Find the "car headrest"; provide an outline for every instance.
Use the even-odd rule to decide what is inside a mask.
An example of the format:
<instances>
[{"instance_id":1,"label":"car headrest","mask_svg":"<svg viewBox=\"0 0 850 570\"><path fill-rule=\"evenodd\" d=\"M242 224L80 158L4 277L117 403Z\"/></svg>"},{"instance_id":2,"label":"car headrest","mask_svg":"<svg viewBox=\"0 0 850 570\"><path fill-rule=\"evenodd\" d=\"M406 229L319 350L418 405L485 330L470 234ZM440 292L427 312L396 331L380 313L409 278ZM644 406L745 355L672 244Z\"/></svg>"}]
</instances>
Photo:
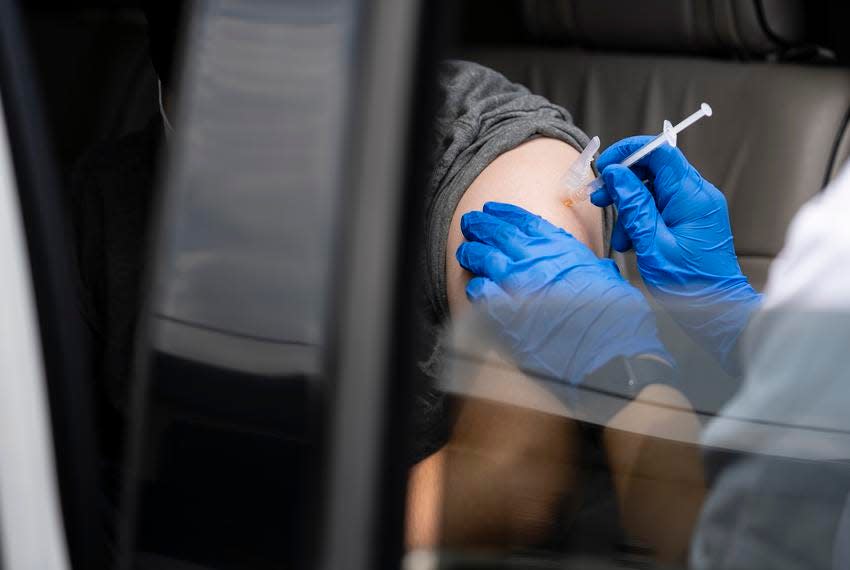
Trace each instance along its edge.
<instances>
[{"instance_id":1,"label":"car headrest","mask_svg":"<svg viewBox=\"0 0 850 570\"><path fill-rule=\"evenodd\" d=\"M762 56L809 43L806 0L522 0L527 27L535 38L599 48L692 53L728 53L745 56Z\"/></svg>"}]
</instances>

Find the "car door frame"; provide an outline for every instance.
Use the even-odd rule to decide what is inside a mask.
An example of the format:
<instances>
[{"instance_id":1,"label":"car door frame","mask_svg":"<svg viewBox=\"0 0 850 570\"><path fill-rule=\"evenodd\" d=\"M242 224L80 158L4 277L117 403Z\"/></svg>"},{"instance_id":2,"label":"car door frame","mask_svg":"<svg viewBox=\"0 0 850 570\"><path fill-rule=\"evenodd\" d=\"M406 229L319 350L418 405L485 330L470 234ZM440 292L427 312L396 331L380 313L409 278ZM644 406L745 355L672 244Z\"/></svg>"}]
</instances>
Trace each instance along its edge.
<instances>
[{"instance_id":1,"label":"car door frame","mask_svg":"<svg viewBox=\"0 0 850 570\"><path fill-rule=\"evenodd\" d=\"M16 242L4 243L5 248L24 247L25 267L6 267L8 285L17 279L17 305L21 336L0 338L7 345L18 343L19 365L26 368L29 378L17 377L18 385L6 387L21 398L18 420L33 431L18 433L23 452L17 456L20 466L3 462L0 471L15 468L30 469L31 499L39 508L40 523L26 527L25 519L10 521L7 513L0 522L3 532L5 560L10 563L10 532L39 532L31 539L56 555L48 567L102 568L106 563L106 547L97 508L99 496L96 443L94 426L92 377L86 359L85 332L76 297L77 292L64 199L47 135L42 107L34 77L21 14L14 0L0 0L0 82L9 166L13 179L7 174L3 183L16 194L17 204L7 203L6 218L4 232L23 232ZM19 565L25 563L16 558L15 567L37 567ZM20 227L11 226L17 217ZM3 496L0 503L11 500ZM18 540L30 540L22 535Z\"/></svg>"}]
</instances>

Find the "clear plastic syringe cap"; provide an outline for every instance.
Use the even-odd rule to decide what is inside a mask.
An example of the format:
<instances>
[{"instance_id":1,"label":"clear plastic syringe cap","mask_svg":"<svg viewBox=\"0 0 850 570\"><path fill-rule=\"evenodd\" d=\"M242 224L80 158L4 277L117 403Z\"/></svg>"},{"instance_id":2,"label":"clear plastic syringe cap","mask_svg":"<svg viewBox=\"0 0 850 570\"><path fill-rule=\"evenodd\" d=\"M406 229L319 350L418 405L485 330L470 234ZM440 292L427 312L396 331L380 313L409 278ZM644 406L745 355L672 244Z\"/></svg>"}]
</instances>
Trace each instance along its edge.
<instances>
[{"instance_id":1,"label":"clear plastic syringe cap","mask_svg":"<svg viewBox=\"0 0 850 570\"><path fill-rule=\"evenodd\" d=\"M580 156L574 161L562 179L562 185L566 188L567 192L572 192L584 186L591 177L591 164L594 159L594 157L601 147L601 142L598 136L592 138L587 146L582 152Z\"/></svg>"}]
</instances>

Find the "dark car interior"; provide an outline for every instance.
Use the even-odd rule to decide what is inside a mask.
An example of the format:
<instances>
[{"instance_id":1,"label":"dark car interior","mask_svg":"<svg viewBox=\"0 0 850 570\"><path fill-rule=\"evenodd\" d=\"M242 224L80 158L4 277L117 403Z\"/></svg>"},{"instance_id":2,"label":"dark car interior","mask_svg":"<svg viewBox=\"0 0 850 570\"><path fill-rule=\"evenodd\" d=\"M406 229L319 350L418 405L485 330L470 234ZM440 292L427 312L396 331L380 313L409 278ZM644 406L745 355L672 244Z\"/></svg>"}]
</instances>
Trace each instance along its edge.
<instances>
[{"instance_id":1,"label":"dark car interior","mask_svg":"<svg viewBox=\"0 0 850 570\"><path fill-rule=\"evenodd\" d=\"M841 0L712 0L672 2L665 0L513 0L499 3L465 0L449 10L452 21L443 53L488 65L569 110L580 127L608 144L629 135L658 133L664 120L684 117L705 100L714 107L714 118L682 138L681 146L693 164L727 194L741 266L759 289L765 284L772 259L781 251L786 230L795 212L830 181L850 156L850 36L844 31L846 8ZM156 387L147 423L151 436L139 484L140 500L135 532L138 568L278 568L297 560L317 506L309 504L310 468L317 466L310 415L315 409L309 374L298 370L282 388L260 374L217 374L202 363L161 353L154 362L156 373L181 381ZM94 144L144 128L158 113L156 75L149 59L144 16L132 0L92 0L68 3L34 0L23 7L35 78L59 172L67 181L77 160ZM97 486L117 496L119 483L106 477ZM99 516L116 521L105 500ZM479 560L468 567L490 567ZM615 553L620 545L606 544Z\"/></svg>"}]
</instances>

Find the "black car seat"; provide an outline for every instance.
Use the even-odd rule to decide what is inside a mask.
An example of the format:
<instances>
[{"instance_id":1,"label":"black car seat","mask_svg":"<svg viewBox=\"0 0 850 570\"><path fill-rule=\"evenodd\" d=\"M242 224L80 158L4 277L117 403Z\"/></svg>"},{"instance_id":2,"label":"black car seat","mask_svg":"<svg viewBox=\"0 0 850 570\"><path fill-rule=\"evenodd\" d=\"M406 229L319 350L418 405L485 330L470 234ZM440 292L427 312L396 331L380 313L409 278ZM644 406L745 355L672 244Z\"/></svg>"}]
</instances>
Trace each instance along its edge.
<instances>
[{"instance_id":1,"label":"black car seat","mask_svg":"<svg viewBox=\"0 0 850 570\"><path fill-rule=\"evenodd\" d=\"M702 100L714 106L714 117L681 136L681 147L692 163L728 197L738 253L743 267L757 288L764 286L770 262L782 248L786 229L794 213L832 178L850 153L847 124L850 107L850 70L839 64L845 53L840 26L838 2L790 0L642 0L527 0L501 5L497 13L489 2L466 2L464 10L464 46L459 55L490 66L568 109L585 132L602 137L603 147L629 135L659 133L664 118L675 122L696 110Z\"/></svg>"},{"instance_id":2,"label":"black car seat","mask_svg":"<svg viewBox=\"0 0 850 570\"><path fill-rule=\"evenodd\" d=\"M156 76L148 54L146 24L142 13L129 2L121 2L87 3L85 7L42 1L31 3L25 12L36 75L44 102L51 136L62 173L67 175L78 158L95 143L114 139L133 131L140 130L157 112Z\"/></svg>"}]
</instances>

